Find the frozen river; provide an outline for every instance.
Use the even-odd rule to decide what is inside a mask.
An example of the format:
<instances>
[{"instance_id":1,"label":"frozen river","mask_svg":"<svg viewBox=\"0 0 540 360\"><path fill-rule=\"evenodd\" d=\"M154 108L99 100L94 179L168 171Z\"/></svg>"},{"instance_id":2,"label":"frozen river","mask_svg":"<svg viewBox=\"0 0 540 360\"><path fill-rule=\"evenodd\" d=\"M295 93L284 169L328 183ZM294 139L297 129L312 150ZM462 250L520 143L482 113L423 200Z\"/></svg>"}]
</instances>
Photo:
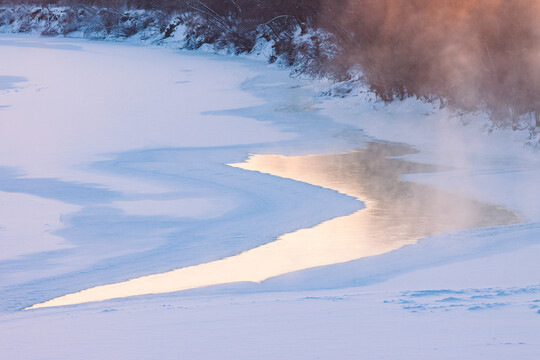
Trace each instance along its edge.
<instances>
[{"instance_id":1,"label":"frozen river","mask_svg":"<svg viewBox=\"0 0 540 360\"><path fill-rule=\"evenodd\" d=\"M412 100L390 105L379 104L368 95L342 99L319 96L320 83L290 78L286 72L252 59L226 57L137 44L1 35L0 46L0 353L7 359L214 359L234 357L240 359L404 359L409 358L536 359L540 345L538 334L540 207L537 181L540 174L539 159L508 135L500 136L452 125L443 112ZM68 305L112 298L116 300L21 311L30 306Z\"/></svg>"},{"instance_id":2,"label":"frozen river","mask_svg":"<svg viewBox=\"0 0 540 360\"><path fill-rule=\"evenodd\" d=\"M17 296L17 301L36 301L49 294L56 295L137 275L149 276L86 290L37 305L54 306L146 294L169 292L237 282L261 282L275 276L316 267L341 263L394 250L430 235L449 231L519 222L518 214L424 185L401 181L402 174L439 172L446 169L390 158L415 152L403 145L368 143L364 150L334 155L295 155L312 152L339 151L366 146L361 133L344 141L341 135L355 132L317 113L314 90L254 61L225 59L207 55L178 54L164 49L96 43L77 40L14 38L0 40L5 58L2 82L3 93L2 172L2 253L8 285L18 289L41 287L40 298ZM177 270L154 275L147 274L173 268ZM241 163L251 153L261 153ZM320 149L320 141L324 141L327 149Z\"/></svg>"},{"instance_id":3,"label":"frozen river","mask_svg":"<svg viewBox=\"0 0 540 360\"><path fill-rule=\"evenodd\" d=\"M350 126L335 124L316 110L315 91L309 83L290 79L285 72L267 67L264 62L190 53L134 44L99 43L84 40L3 36L0 40L2 59L0 66L0 117L2 124L0 135L0 237L0 284L11 308L18 308L81 289L223 258L272 241L278 236L362 208L362 203L351 197L308 185L231 167L225 164L244 161L249 153L309 154L324 139L323 151L331 152L362 146L363 136ZM346 140L338 134L352 133Z\"/></svg>"}]
</instances>

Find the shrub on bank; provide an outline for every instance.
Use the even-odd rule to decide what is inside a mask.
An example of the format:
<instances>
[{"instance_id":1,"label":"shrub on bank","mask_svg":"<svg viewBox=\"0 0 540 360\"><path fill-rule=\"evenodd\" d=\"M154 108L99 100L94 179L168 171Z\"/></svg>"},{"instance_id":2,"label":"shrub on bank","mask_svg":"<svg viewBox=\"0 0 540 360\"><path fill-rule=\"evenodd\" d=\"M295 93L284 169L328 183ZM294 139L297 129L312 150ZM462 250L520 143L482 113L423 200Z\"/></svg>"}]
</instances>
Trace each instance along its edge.
<instances>
[{"instance_id":1,"label":"shrub on bank","mask_svg":"<svg viewBox=\"0 0 540 360\"><path fill-rule=\"evenodd\" d=\"M236 54L257 52L263 42L269 50L268 60L290 67L293 72L311 76L332 78L345 84L338 89L349 89L353 82L366 83L381 100L388 102L413 97L447 106L459 112L483 111L489 114L494 127L530 130L533 137L540 128L540 23L540 0L523 0L508 2L493 0L331 0L73 0L39 1L27 0L13 4L8 0L0 1L0 29L14 32L35 32L45 35L64 35L77 32L91 38L127 38L135 35L161 42L179 36L183 47L193 50L205 45ZM348 92L339 91L341 97Z\"/></svg>"}]
</instances>

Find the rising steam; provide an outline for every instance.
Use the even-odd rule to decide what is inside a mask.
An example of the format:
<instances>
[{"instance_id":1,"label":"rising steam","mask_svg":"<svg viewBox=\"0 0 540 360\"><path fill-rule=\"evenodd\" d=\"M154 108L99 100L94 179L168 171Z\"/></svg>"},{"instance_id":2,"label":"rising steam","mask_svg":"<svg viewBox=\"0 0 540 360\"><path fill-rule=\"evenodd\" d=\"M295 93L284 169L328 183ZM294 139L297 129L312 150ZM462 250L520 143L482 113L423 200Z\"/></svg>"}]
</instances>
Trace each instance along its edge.
<instances>
[{"instance_id":1,"label":"rising steam","mask_svg":"<svg viewBox=\"0 0 540 360\"><path fill-rule=\"evenodd\" d=\"M345 0L341 1L327 0L321 19L321 25L337 35L343 50L336 60L341 68L360 64L368 84L385 100L415 96L427 99L442 99L448 104L464 110L486 109L499 124L517 126L526 118L532 126L540 126L540 0Z\"/></svg>"}]
</instances>

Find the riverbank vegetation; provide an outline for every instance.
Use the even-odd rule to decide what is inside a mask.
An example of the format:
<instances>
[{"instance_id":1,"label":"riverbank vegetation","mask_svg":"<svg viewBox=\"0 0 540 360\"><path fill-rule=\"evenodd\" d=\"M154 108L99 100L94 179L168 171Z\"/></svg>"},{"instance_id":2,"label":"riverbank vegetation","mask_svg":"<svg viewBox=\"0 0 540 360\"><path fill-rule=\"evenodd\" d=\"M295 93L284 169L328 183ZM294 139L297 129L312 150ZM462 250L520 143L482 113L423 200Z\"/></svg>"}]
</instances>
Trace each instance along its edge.
<instances>
[{"instance_id":1,"label":"riverbank vegetation","mask_svg":"<svg viewBox=\"0 0 540 360\"><path fill-rule=\"evenodd\" d=\"M78 33L91 38L126 38L137 36L159 42L181 37L182 46L188 49L210 46L217 50L238 54L258 52L264 46L269 61L289 67L293 72L315 77L332 77L338 84L330 93L346 97L358 83L366 84L384 102L397 101L412 97L449 107L457 113L488 113L494 127L530 130L532 138L538 137L540 127L540 0L521 0L504 2L493 0L296 0L67 0L24 1L0 0L0 30L25 33L31 32L52 36Z\"/></svg>"}]
</instances>

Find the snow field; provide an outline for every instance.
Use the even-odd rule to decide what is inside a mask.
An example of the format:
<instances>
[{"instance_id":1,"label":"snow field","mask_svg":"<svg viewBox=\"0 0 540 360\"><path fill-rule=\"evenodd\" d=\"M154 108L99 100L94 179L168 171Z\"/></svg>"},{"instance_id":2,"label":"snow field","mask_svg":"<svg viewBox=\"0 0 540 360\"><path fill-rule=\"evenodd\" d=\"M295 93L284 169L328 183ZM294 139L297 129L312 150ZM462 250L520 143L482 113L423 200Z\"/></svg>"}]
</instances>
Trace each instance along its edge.
<instances>
[{"instance_id":1,"label":"snow field","mask_svg":"<svg viewBox=\"0 0 540 360\"><path fill-rule=\"evenodd\" d=\"M0 131L0 193L2 204L17 204L17 211L1 210L1 288L0 348L7 359L211 359L215 358L262 359L537 359L540 352L539 275L540 236L538 196L538 155L523 147L519 134L488 134L480 127L462 128L443 111L412 101L387 106L361 98L336 99L314 98L315 89L284 74L248 60L176 53L163 49L65 39L40 39L8 36L2 38ZM240 283L169 294L22 312L18 309L74 290L219 258L271 241L275 236L356 210L359 202L331 191L261 174L242 172L222 165L243 160L248 153L286 154L333 153L363 145L363 132L376 139L410 143L421 151L405 158L458 168L447 173L408 175L406 179L443 187L519 212L526 221L522 224L437 235L379 256L283 275L257 285ZM20 224L21 213L30 215Z\"/></svg>"}]
</instances>

